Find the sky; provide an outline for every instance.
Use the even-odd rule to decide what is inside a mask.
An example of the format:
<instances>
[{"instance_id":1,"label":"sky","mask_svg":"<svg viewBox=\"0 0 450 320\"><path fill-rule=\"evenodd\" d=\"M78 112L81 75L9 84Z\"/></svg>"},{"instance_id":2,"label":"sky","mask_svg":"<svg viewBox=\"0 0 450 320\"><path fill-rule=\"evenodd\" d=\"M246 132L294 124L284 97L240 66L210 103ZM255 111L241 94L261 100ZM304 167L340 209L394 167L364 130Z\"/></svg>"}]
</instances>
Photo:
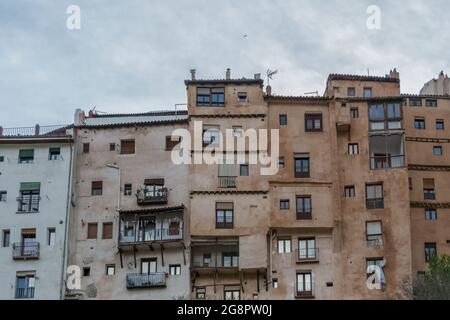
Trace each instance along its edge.
<instances>
[{"instance_id":1,"label":"sky","mask_svg":"<svg viewBox=\"0 0 450 320\"><path fill-rule=\"evenodd\" d=\"M198 78L224 78L226 69L231 68L232 78L251 77L256 73L261 73L263 77L268 69L279 70L271 82L273 94L299 95L316 90L323 93L328 73L339 73L384 75L395 67L400 71L402 93L418 93L425 82L436 77L441 70L450 74L450 18L450 0L371 1L359 0L224 0L220 1L192 0L0 0L0 125L5 128L26 126L67 124L72 122L75 109L80 108L87 111L95 107L99 112L124 113L171 109L177 104L186 102L186 90L184 80L190 77L189 70L195 68ZM81 13L81 29L67 29L67 20L71 15L66 12L69 5L78 5ZM369 29L366 22L372 15L366 11L371 4L380 7L380 29Z\"/></svg>"}]
</instances>

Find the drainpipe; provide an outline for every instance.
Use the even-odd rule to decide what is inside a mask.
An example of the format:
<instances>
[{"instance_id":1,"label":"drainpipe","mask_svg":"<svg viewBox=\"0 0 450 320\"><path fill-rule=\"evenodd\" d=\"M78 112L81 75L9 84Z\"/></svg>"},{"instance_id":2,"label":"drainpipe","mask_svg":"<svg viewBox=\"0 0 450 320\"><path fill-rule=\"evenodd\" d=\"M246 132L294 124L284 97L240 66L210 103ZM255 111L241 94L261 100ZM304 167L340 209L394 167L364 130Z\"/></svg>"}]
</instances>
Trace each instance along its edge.
<instances>
[{"instance_id":1,"label":"drainpipe","mask_svg":"<svg viewBox=\"0 0 450 320\"><path fill-rule=\"evenodd\" d=\"M69 220L70 216L72 193L73 166L73 162L74 152L72 143L69 138L70 157L69 164L69 170L67 190L67 197L65 222L64 243L62 260L61 271L61 283L60 296L60 300L64 300L63 299L65 292L65 284L66 268L68 257L67 253L68 251L68 244L69 240L68 237L70 221ZM75 140L75 128L73 136Z\"/></svg>"}]
</instances>

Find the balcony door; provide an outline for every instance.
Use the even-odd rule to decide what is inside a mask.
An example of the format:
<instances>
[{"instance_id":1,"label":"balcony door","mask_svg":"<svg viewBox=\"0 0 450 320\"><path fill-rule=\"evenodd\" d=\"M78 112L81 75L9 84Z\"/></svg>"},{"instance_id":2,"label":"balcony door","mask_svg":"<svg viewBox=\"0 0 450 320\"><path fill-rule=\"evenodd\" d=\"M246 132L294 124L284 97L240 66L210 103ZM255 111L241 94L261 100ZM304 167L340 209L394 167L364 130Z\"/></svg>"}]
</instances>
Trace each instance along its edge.
<instances>
[{"instance_id":1,"label":"balcony door","mask_svg":"<svg viewBox=\"0 0 450 320\"><path fill-rule=\"evenodd\" d=\"M153 274L157 272L157 259L155 258L149 258L147 259L142 259L141 262L141 274L147 274L145 275L152 274Z\"/></svg>"},{"instance_id":2,"label":"balcony door","mask_svg":"<svg viewBox=\"0 0 450 320\"><path fill-rule=\"evenodd\" d=\"M37 247L36 230L34 229L24 229L22 230L21 239L22 246L21 248L22 250L21 255L24 256L34 256L36 253Z\"/></svg>"},{"instance_id":3,"label":"balcony door","mask_svg":"<svg viewBox=\"0 0 450 320\"><path fill-rule=\"evenodd\" d=\"M143 217L139 219L140 240L141 241L151 241L155 240L156 225L156 221L155 217Z\"/></svg>"}]
</instances>

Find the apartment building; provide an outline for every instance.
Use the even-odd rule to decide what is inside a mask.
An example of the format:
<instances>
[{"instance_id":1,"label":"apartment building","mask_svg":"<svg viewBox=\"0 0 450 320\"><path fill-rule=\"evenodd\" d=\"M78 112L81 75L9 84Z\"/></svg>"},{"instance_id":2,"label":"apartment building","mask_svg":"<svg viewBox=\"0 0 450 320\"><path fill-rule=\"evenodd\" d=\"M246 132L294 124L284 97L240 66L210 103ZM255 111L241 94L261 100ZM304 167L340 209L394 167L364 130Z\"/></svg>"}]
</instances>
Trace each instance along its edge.
<instances>
[{"instance_id":1,"label":"apartment building","mask_svg":"<svg viewBox=\"0 0 450 320\"><path fill-rule=\"evenodd\" d=\"M0 264L2 268L0 275L0 299L62 299L64 292L64 278L67 255L67 236L73 147L72 130L69 126L36 126L35 127L7 128L0 127L0 230L1 234L0 251Z\"/></svg>"},{"instance_id":2,"label":"apartment building","mask_svg":"<svg viewBox=\"0 0 450 320\"><path fill-rule=\"evenodd\" d=\"M188 165L175 165L171 160L172 150L179 148L180 137L171 136L175 129L188 128L186 111L170 112L154 112L138 114L97 114L91 111L86 115L78 109L75 116L75 148L76 156L71 221L69 264L79 266L81 270L81 290L68 290L66 297L71 298L98 299L184 299L189 296L189 216Z\"/></svg>"}]
</instances>

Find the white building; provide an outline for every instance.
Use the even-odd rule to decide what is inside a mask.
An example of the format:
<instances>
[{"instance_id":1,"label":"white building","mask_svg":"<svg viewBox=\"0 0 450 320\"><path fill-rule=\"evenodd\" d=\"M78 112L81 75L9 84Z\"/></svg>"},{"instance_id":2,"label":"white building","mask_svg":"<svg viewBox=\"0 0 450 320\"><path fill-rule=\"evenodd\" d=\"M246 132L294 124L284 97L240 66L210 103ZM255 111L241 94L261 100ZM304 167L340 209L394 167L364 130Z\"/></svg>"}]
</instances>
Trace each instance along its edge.
<instances>
[{"instance_id":1,"label":"white building","mask_svg":"<svg viewBox=\"0 0 450 320\"><path fill-rule=\"evenodd\" d=\"M30 128L0 128L0 263L1 267L0 278L0 299L62 299L64 291L64 274L67 255L66 237L71 188L72 146L72 129L62 126L41 127L37 126Z\"/></svg>"}]
</instances>

